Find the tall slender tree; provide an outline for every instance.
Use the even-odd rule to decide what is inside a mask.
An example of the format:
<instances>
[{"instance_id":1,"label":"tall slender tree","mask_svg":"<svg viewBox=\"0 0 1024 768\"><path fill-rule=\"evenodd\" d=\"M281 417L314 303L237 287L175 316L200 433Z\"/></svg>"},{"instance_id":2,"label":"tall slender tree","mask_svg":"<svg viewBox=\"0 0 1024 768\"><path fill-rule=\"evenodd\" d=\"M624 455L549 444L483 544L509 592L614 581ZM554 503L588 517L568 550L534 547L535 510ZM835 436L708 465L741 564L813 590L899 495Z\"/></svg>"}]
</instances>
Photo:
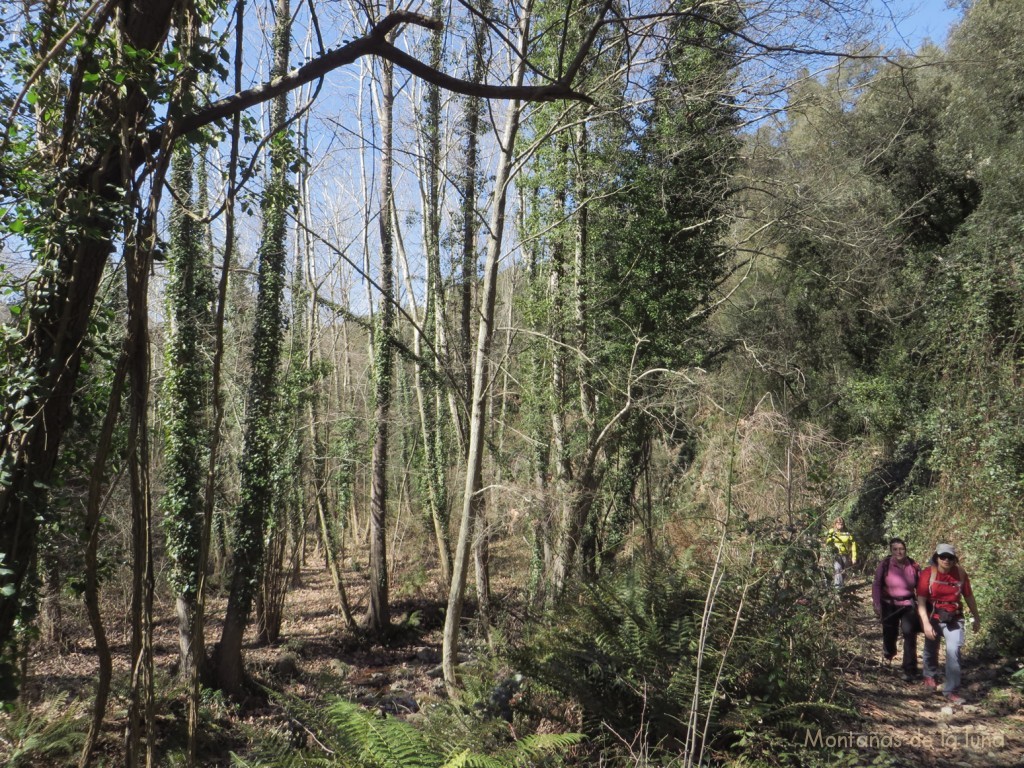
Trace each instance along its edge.
<instances>
[{"instance_id":1,"label":"tall slender tree","mask_svg":"<svg viewBox=\"0 0 1024 768\"><path fill-rule=\"evenodd\" d=\"M499 160L494 187L476 346L468 437L465 484L443 637L442 664L445 681L450 690L458 686L456 663L471 549L471 538L475 530L483 498L482 469L485 445L487 402L489 386L489 356L493 340L499 259L503 245L508 191L511 180L516 138L520 123L520 101L512 100L501 136ZM529 39L532 8L532 0L528 0L521 12L518 39L521 51ZM516 85L522 84L526 74L525 58L514 69L513 80Z\"/></svg>"},{"instance_id":2,"label":"tall slender tree","mask_svg":"<svg viewBox=\"0 0 1024 768\"><path fill-rule=\"evenodd\" d=\"M275 424L278 413L277 387L283 331L283 298L286 265L287 209L295 197L288 177L294 151L286 126L288 107L287 94L283 93L272 100L269 129L274 133L270 151L270 171L263 193L261 208L264 229L258 255L258 292L253 335L251 369L239 505L232 522L233 571L229 596L220 642L217 647L215 667L218 686L231 693L240 692L245 676L242 652L243 635L248 624L263 561L265 528L275 492ZM289 0L278 0L275 6L273 75L280 77L288 70L291 34L291 13Z\"/></svg>"},{"instance_id":3,"label":"tall slender tree","mask_svg":"<svg viewBox=\"0 0 1024 768\"><path fill-rule=\"evenodd\" d=\"M387 557L388 483L388 446L393 385L395 320L393 162L394 68L390 61L381 61L379 117L381 132L379 235L380 249L380 309L373 339L374 424L375 433L372 457L370 511L370 590L366 621L367 629L376 634L383 634L390 630L390 611Z\"/></svg>"},{"instance_id":4,"label":"tall slender tree","mask_svg":"<svg viewBox=\"0 0 1024 768\"><path fill-rule=\"evenodd\" d=\"M193 673L193 666L204 662L202 634L195 631L194 622L202 620L197 611L200 575L206 563L202 562L205 513L205 490L209 459L210 370L214 292L210 256L204 244L193 187L195 164L192 148L183 142L175 151L170 182L175 194L171 212L167 296L171 326L166 349L166 370L162 403L165 435L164 494L161 501L171 567L170 579L177 596L180 673L185 678Z\"/></svg>"},{"instance_id":5,"label":"tall slender tree","mask_svg":"<svg viewBox=\"0 0 1024 768\"><path fill-rule=\"evenodd\" d=\"M447 385L440 373L445 361L441 356L445 311L444 287L441 272L441 239L443 187L441 144L441 88L429 83L426 88L424 113L421 125L422 156L421 193L423 200L423 244L426 276L422 317L417 313L414 339L416 396L420 415L429 514L437 545L442 581L448 583L451 577L451 548L449 528L450 506L447 473L445 464L446 444L443 416ZM430 64L439 70L443 63L445 35L443 30L435 30L430 37ZM434 16L440 16L443 10L443 0L433 0ZM424 365L424 359L432 361L432 365ZM414 300L415 294L409 290L410 298Z\"/></svg>"}]
</instances>

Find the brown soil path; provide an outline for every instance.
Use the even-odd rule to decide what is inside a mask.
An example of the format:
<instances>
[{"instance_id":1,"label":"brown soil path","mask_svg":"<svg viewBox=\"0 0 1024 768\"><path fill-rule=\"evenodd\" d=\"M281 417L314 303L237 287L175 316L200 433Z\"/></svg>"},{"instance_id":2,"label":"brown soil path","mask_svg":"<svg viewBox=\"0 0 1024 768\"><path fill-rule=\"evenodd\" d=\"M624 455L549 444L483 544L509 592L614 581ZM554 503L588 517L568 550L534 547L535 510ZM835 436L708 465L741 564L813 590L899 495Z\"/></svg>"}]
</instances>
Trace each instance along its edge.
<instances>
[{"instance_id":1,"label":"brown soil path","mask_svg":"<svg viewBox=\"0 0 1024 768\"><path fill-rule=\"evenodd\" d=\"M904 682L898 661L891 664L883 660L881 649L881 627L871 608L870 584L857 581L848 595L850 622L846 645L849 651L845 673L847 689L852 696L861 719L847 732L832 733L836 751L863 755L863 765L872 765L877 758L884 764L922 768L1019 768L1024 765L1024 716L1021 711L1024 691L1011 685L1008 678L1017 668L1005 661L979 659L973 647L970 630L964 652L963 705L949 706L943 697L919 682ZM924 637L918 638L918 654Z\"/></svg>"}]
</instances>

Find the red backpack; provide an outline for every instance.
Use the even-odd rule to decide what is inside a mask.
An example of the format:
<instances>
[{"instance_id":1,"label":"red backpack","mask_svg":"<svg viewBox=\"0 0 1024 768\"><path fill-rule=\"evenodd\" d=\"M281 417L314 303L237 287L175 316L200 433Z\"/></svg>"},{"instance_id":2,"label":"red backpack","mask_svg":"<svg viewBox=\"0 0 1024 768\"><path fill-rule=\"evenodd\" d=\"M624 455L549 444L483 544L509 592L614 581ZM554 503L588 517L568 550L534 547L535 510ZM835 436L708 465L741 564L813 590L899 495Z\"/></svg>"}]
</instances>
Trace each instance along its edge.
<instances>
[{"instance_id":1,"label":"red backpack","mask_svg":"<svg viewBox=\"0 0 1024 768\"><path fill-rule=\"evenodd\" d=\"M960 603L963 583L965 577L964 573L957 563L951 573L955 573L956 582L941 582L941 583L956 587L955 601L945 600L937 602L933 599L932 588L938 573L936 566L931 564L928 568L929 572L928 592L929 614L938 614L940 621L948 621L959 617L961 609ZM940 605L945 606L950 606L950 608L939 608Z\"/></svg>"}]
</instances>

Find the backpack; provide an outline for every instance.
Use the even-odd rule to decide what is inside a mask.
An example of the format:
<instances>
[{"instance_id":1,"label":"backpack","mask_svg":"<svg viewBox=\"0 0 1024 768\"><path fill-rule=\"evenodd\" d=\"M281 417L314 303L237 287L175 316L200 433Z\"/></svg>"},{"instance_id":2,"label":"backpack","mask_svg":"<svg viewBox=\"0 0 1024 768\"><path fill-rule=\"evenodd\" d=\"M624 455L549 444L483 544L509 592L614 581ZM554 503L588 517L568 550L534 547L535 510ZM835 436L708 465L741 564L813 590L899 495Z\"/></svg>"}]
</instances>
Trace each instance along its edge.
<instances>
[{"instance_id":1,"label":"backpack","mask_svg":"<svg viewBox=\"0 0 1024 768\"><path fill-rule=\"evenodd\" d=\"M964 578L964 573L958 564L954 566L956 582L952 583L948 582L942 582L956 587L956 596L954 601L941 601L946 605L955 605L955 609L951 611L943 609L939 609L935 607L932 596L932 587L936 580L937 574L937 569L935 565L929 565L929 576L928 591L929 613L937 614L940 621L948 622L954 620L960 616L960 601L962 594L962 586Z\"/></svg>"}]
</instances>

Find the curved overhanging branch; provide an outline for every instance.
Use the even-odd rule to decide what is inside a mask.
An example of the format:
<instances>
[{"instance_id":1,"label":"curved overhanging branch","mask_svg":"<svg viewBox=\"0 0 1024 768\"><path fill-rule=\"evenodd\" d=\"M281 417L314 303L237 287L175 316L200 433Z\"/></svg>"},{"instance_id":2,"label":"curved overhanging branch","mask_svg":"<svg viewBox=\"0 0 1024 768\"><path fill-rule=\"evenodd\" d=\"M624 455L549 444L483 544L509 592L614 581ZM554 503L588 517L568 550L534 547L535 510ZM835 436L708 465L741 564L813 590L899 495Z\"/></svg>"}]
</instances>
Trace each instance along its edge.
<instances>
[{"instance_id":1,"label":"curved overhanging branch","mask_svg":"<svg viewBox=\"0 0 1024 768\"><path fill-rule=\"evenodd\" d=\"M535 102L567 99L591 103L591 99L585 95L573 90L565 80L559 79L543 86L528 86L496 85L484 83L478 84L448 75L431 67L385 41L372 53L390 61L426 81L452 92L463 95L497 99L516 99Z\"/></svg>"},{"instance_id":2,"label":"curved overhanging branch","mask_svg":"<svg viewBox=\"0 0 1024 768\"><path fill-rule=\"evenodd\" d=\"M442 29L442 21L407 10L399 10L388 15L367 34L337 49L333 49L300 67L268 82L224 98L192 114L176 119L172 135L180 136L267 101L319 78L364 56L378 56L393 63L425 81L455 93L483 98L504 99L517 98L526 101L553 101L563 99L591 102L588 97L571 89L568 77L540 86L517 86L474 83L439 71L396 47L387 40L388 35L401 25L410 24L434 30ZM576 57L580 61L585 52L581 50ZM573 75L577 69L571 68L569 72Z\"/></svg>"}]
</instances>

